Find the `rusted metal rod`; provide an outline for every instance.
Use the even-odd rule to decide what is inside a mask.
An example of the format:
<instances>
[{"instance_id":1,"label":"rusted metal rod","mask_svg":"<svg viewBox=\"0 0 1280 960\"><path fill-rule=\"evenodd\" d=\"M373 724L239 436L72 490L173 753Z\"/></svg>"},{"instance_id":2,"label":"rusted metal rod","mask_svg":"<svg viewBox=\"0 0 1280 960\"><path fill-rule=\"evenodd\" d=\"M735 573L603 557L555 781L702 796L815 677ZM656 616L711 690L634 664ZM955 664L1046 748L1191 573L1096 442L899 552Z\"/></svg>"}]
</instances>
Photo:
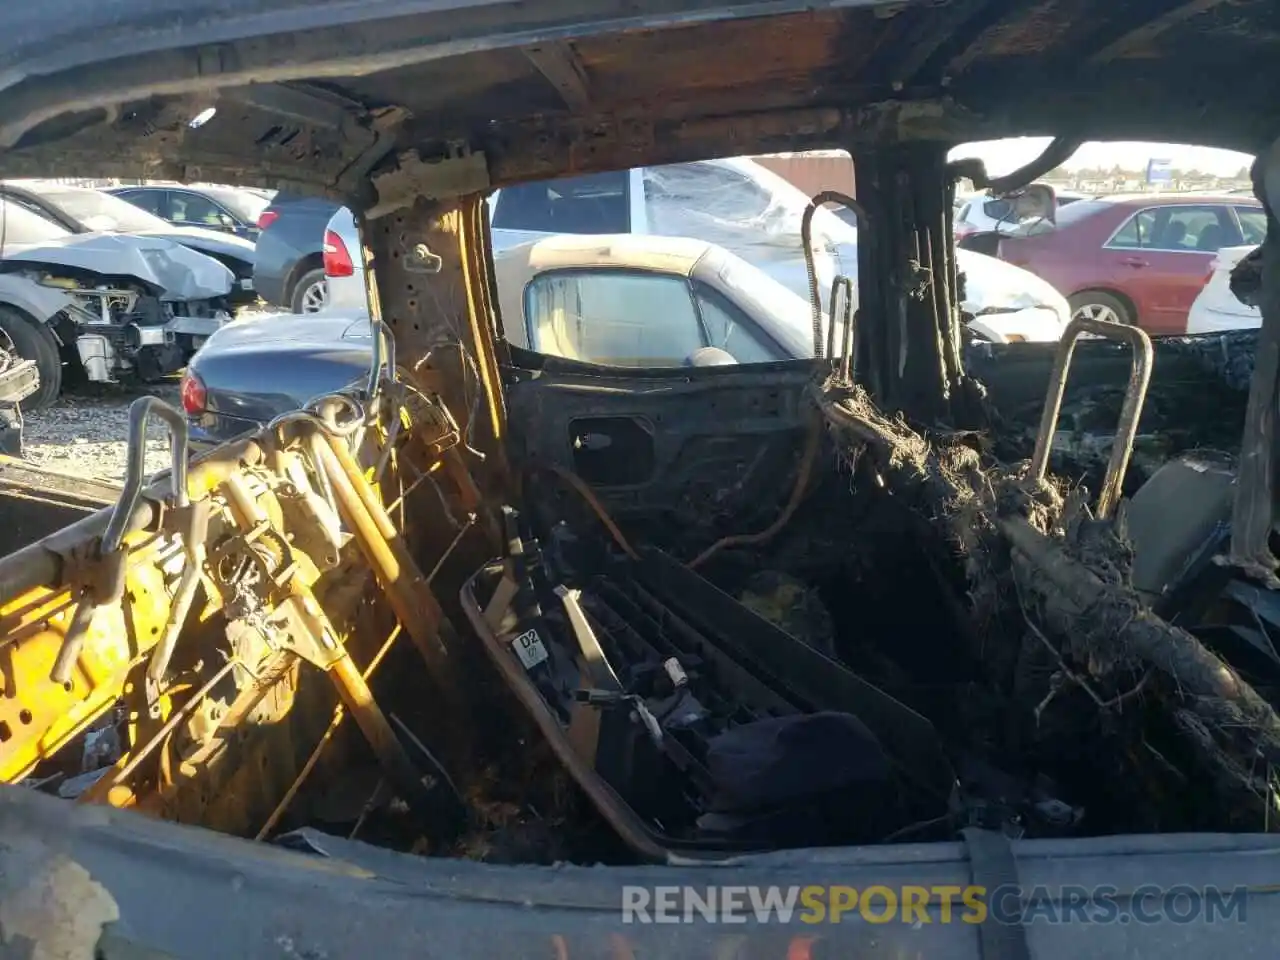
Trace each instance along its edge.
<instances>
[{"instance_id":1,"label":"rusted metal rod","mask_svg":"<svg viewBox=\"0 0 1280 960\"><path fill-rule=\"evenodd\" d=\"M409 756L404 746L396 736L388 718L378 705L367 682L345 649L343 655L330 666L328 673L353 718L376 756L387 778L411 807L423 811L431 809L433 802L423 776Z\"/></svg>"},{"instance_id":2,"label":"rusted metal rod","mask_svg":"<svg viewBox=\"0 0 1280 960\"><path fill-rule=\"evenodd\" d=\"M1137 327L1077 316L1064 330L1054 362L1030 468L1032 482L1038 484L1044 480L1075 347L1081 335L1087 332L1109 339L1129 343L1133 356L1130 377L1095 514L1100 519L1106 519L1120 500L1124 478L1132 451L1153 365L1153 350L1149 337Z\"/></svg>"},{"instance_id":3,"label":"rusted metal rod","mask_svg":"<svg viewBox=\"0 0 1280 960\"><path fill-rule=\"evenodd\" d=\"M444 639L456 637L430 586L373 490L346 449L318 440L314 445L318 469L328 474L343 521L352 532L359 548L375 575L397 619L406 630L433 678L442 709L450 716L466 716L468 712L466 690L456 676ZM465 723L455 729L448 745L452 756L459 765L466 763L471 732ZM389 526L391 537L382 535Z\"/></svg>"},{"instance_id":4,"label":"rusted metal rod","mask_svg":"<svg viewBox=\"0 0 1280 960\"><path fill-rule=\"evenodd\" d=\"M376 701L369 687L309 587L296 575L289 578L287 590L300 604L299 618L305 623L305 630L318 640L325 653L323 668L335 686L390 781L394 784L404 800L417 809L430 809L432 799L422 777ZM224 487L228 503L238 526L245 532L255 529L266 519L266 514L239 476L231 476Z\"/></svg>"},{"instance_id":5,"label":"rusted metal rod","mask_svg":"<svg viewBox=\"0 0 1280 960\"><path fill-rule=\"evenodd\" d=\"M145 478L145 452L147 419L153 414L166 422L171 431L171 454L170 495L175 506L183 508L189 501L187 479L188 425L182 413L155 397L147 396L134 401L129 410L129 429L127 453L126 476L120 498L112 511L111 517L102 539L102 552L109 553L119 548L141 494Z\"/></svg>"},{"instance_id":6,"label":"rusted metal rod","mask_svg":"<svg viewBox=\"0 0 1280 960\"><path fill-rule=\"evenodd\" d=\"M50 673L50 678L55 684L64 685L70 684L73 671L84 647L97 606L90 591L86 589L79 597L63 640L60 646Z\"/></svg>"},{"instance_id":7,"label":"rusted metal rod","mask_svg":"<svg viewBox=\"0 0 1280 960\"><path fill-rule=\"evenodd\" d=\"M841 203L854 213L859 229L859 244L866 244L872 241L866 209L853 198L841 192L828 190L819 193L810 200L802 216L801 227L801 237L808 281L812 316L814 357L822 358L824 350L821 322L822 316L812 239L812 221L818 209L828 203ZM834 315L834 302L831 309Z\"/></svg>"},{"instance_id":8,"label":"rusted metal rod","mask_svg":"<svg viewBox=\"0 0 1280 960\"><path fill-rule=\"evenodd\" d=\"M447 653L439 639L443 613L428 583L380 504L376 507L384 522L379 524L366 505L374 494L348 454L348 470L331 445L319 443L314 447L322 469L328 474L343 520L351 529L359 548L373 570L396 616L423 657L433 669L441 665ZM391 537L384 534L385 526L391 526Z\"/></svg>"},{"instance_id":9,"label":"rusted metal rod","mask_svg":"<svg viewBox=\"0 0 1280 960\"><path fill-rule=\"evenodd\" d=\"M335 707L329 724L309 757L283 797L254 838L260 841L267 837L285 813L319 761L325 748L340 727L346 716L346 706L341 703ZM392 647L402 629L400 625L396 624L383 644L361 674L366 684Z\"/></svg>"},{"instance_id":10,"label":"rusted metal rod","mask_svg":"<svg viewBox=\"0 0 1280 960\"><path fill-rule=\"evenodd\" d=\"M334 457L380 534L389 541L398 537L399 533L383 504L367 480L347 445L339 438L325 433L323 437Z\"/></svg>"},{"instance_id":11,"label":"rusted metal rod","mask_svg":"<svg viewBox=\"0 0 1280 960\"><path fill-rule=\"evenodd\" d=\"M241 663L237 658L231 658L179 708L175 711L146 744L131 753L122 765L113 773L104 777L79 797L79 802L100 802L106 798L111 788L124 782L154 750L208 695L217 684Z\"/></svg>"}]
</instances>

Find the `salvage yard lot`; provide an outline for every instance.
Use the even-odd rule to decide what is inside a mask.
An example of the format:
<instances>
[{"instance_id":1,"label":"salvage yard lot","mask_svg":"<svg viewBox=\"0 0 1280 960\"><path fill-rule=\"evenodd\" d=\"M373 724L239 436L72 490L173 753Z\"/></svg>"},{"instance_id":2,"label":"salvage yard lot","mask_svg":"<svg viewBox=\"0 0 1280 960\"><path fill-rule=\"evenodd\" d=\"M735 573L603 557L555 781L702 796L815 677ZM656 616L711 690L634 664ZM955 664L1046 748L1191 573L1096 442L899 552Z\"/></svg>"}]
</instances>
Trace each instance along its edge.
<instances>
[{"instance_id":1,"label":"salvage yard lot","mask_svg":"<svg viewBox=\"0 0 1280 960\"><path fill-rule=\"evenodd\" d=\"M56 402L42 410L24 411L24 458L42 467L60 471L79 477L121 482L125 474L129 405L140 396L154 395L181 409L179 379L175 376L158 383L146 384L87 384L66 388ZM162 424L153 420L149 424L145 466L148 475L168 466L168 434ZM260 303L236 310L236 319L246 319L274 312L264 304Z\"/></svg>"},{"instance_id":2,"label":"salvage yard lot","mask_svg":"<svg viewBox=\"0 0 1280 960\"><path fill-rule=\"evenodd\" d=\"M178 384L174 381L134 388L112 385L89 385L64 393L53 405L38 411L24 412L24 457L39 466L64 472L79 477L121 481L125 473L129 406L136 397L153 394L177 406L179 402ZM150 474L168 465L168 434L161 424L153 423L148 431L146 469Z\"/></svg>"}]
</instances>

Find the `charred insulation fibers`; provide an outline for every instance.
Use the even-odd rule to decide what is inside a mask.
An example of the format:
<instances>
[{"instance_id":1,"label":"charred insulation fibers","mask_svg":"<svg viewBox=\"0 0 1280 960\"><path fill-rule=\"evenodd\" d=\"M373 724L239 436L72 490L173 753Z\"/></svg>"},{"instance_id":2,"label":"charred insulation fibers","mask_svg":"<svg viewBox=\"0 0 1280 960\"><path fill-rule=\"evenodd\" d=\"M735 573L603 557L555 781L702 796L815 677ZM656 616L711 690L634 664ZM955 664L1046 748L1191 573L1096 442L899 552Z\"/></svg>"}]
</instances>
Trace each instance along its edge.
<instances>
[{"instance_id":1,"label":"charred insulation fibers","mask_svg":"<svg viewBox=\"0 0 1280 960\"><path fill-rule=\"evenodd\" d=\"M1260 828L1268 790L1248 761L1268 745L1275 712L1192 634L1168 627L1145 612L1128 583L1132 558L1122 525L1092 520L1079 489L1069 495L1051 483L1029 490L1023 471L986 460L972 434L926 438L880 413L856 388L822 402L839 470L818 469L786 523L749 549L724 549L696 571L637 536L633 545L613 523L520 524L527 605L504 639L535 633L541 646L528 675L540 704L570 738L588 700L602 719L588 750L592 771L622 800L623 809L602 812L643 857L656 850L715 857L752 849L948 838L972 824L1028 836L1095 835L1123 832ZM1234 680L1215 698L1187 690L1150 646L1131 641L1135 625L1151 621L1182 658ZM578 671L574 627L557 597L573 589L618 687L612 693L586 683ZM1011 549L1010 523L1038 535L1099 597L1087 604L1043 570L1046 558ZM593 804L573 789L563 830L589 837ZM1214 792L1187 791L1208 770L1214 773ZM482 601L511 567L490 569ZM589 845L567 853L599 859ZM826 446L815 462L830 465L833 451Z\"/></svg>"}]
</instances>

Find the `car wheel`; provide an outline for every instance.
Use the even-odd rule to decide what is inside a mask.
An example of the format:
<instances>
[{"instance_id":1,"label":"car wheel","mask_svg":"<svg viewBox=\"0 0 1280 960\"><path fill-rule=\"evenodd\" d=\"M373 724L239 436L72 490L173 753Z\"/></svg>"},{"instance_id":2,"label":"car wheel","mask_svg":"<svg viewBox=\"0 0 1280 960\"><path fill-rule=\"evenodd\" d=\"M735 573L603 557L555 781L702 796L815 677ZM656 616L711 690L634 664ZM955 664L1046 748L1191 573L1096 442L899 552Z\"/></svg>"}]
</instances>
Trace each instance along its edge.
<instances>
[{"instance_id":1,"label":"car wheel","mask_svg":"<svg viewBox=\"0 0 1280 960\"><path fill-rule=\"evenodd\" d=\"M306 314L317 313L324 309L328 302L328 291L327 280L323 269L319 268L309 271L303 275L295 287L291 302L291 309L293 313Z\"/></svg>"},{"instance_id":2,"label":"car wheel","mask_svg":"<svg viewBox=\"0 0 1280 960\"><path fill-rule=\"evenodd\" d=\"M62 362L58 344L48 327L37 322L18 310L7 307L0 307L0 328L8 339L19 357L36 362L40 382L37 391L22 403L27 409L40 409L53 403L60 393L62 384Z\"/></svg>"},{"instance_id":3,"label":"car wheel","mask_svg":"<svg viewBox=\"0 0 1280 960\"><path fill-rule=\"evenodd\" d=\"M1132 325L1135 321L1132 311L1122 300L1111 294L1100 291L1086 291L1069 298L1072 320L1082 317L1127 325Z\"/></svg>"}]
</instances>

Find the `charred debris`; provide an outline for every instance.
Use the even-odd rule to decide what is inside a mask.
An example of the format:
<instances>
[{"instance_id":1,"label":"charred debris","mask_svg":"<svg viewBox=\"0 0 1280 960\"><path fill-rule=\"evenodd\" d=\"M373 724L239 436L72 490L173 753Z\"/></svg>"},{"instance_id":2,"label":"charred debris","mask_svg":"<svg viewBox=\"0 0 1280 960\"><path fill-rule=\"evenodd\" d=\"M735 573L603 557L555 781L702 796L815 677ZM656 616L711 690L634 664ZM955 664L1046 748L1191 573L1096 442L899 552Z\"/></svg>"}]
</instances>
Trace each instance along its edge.
<instances>
[{"instance_id":1,"label":"charred debris","mask_svg":"<svg viewBox=\"0 0 1280 960\"><path fill-rule=\"evenodd\" d=\"M504 554L465 579L460 590L462 622L481 642L522 719L533 723L520 753L496 744L486 786L506 798L501 827L473 829L458 841L462 853L494 858L719 858L754 849L945 839L969 826L1025 837L1268 828L1273 819L1278 659L1266 594L1213 560L1226 550L1233 460L1243 416L1256 333L1162 341L1150 390L1137 374L1146 338L1122 331L1139 350L1103 339L1081 340L1055 429L1038 440L1047 383L1061 382L1063 352L970 346L969 366L992 376L964 384L990 429L917 431L821 360L819 376L772 384L793 424L763 495L741 476L706 499L686 487L656 510L615 508L620 498L562 468L546 469L536 437L515 441L511 466L522 474L523 506L502 511ZM518 385L510 394L513 421L547 401L523 399ZM548 807L521 803L523 791L534 790ZM1171 511L1188 521L1167 537Z\"/></svg>"},{"instance_id":2,"label":"charred debris","mask_svg":"<svg viewBox=\"0 0 1280 960\"><path fill-rule=\"evenodd\" d=\"M721 857L741 850L947 838L970 826L1021 836L1269 829L1275 814L1280 662L1275 601L1258 580L1229 564L1235 459L1245 421L1256 332L1152 343L1136 329L1075 320L1057 349L1040 352L959 343L934 297L955 263L926 227L947 208L896 197L875 156L859 161L859 194L879 201L857 212L863 225L900 208L922 215L861 245L860 273L886 281L864 285L853 343L824 342L815 316L816 378L800 384L777 380L765 404L792 427L768 493L739 478L700 498L684 486L658 508L599 483L605 468L585 455L574 460L587 476L545 466L536 429L514 442L511 464L524 475L522 509L504 511L506 554L467 580L461 592L464 617L557 758L629 850L647 858ZM913 268L934 278L903 299L885 273L868 271L891 243L911 243ZM513 425L552 415L548 397L518 380L507 390ZM710 388L675 408L695 420L694 403L721 404L725 419L762 408L758 397L725 406ZM923 182L927 159L886 155L884 166L919 164ZM541 373L573 380L574 370L548 363ZM643 459L643 441L615 453ZM903 330L916 346L895 354ZM940 373L945 390L922 387Z\"/></svg>"},{"instance_id":3,"label":"charred debris","mask_svg":"<svg viewBox=\"0 0 1280 960\"><path fill-rule=\"evenodd\" d=\"M959 342L947 191L910 193L893 171L908 169L920 183L946 183L940 155L910 149L859 158L863 232L860 311L844 343L825 342L815 315L814 363L618 375L512 349L458 366L470 393L429 370L370 384L389 416L373 431L353 399L295 414L197 469L216 497L124 516L179 543L146 576L170 579L175 612L138 607L139 572L124 595L140 636L157 645L124 695L134 719L105 718L72 748L114 762L81 796L261 838L313 843L292 828L311 825L418 852L520 862L720 859L749 850L945 839L970 826L1030 837L1271 828L1280 748L1280 607L1255 568L1230 563L1238 485L1232 456L1257 409L1245 391L1258 334L1150 343L1139 330L1077 319L1056 350L1018 350ZM385 490L405 490L385 507L352 453L353 437L386 431L375 473ZM498 385L508 428L503 446L486 443L481 389ZM201 679L162 722L170 663ZM362 669L347 651L399 623L412 644L361 651ZM183 625L203 568L217 612ZM329 712L335 690L357 722L339 738ZM403 365L423 343L389 322ZM101 576L85 585L79 603L110 605ZM340 623L342 605L371 587L376 598ZM362 579L343 560L353 539L365 564Z\"/></svg>"},{"instance_id":4,"label":"charred debris","mask_svg":"<svg viewBox=\"0 0 1280 960\"><path fill-rule=\"evenodd\" d=\"M945 838L968 826L1030 836L1269 828L1274 817L1280 668L1272 596L1221 559L1229 550L1234 468L1248 397L1257 333L1162 341L1155 381L1152 343L1136 329L1074 320L1061 345L1042 352L960 343L944 299L959 281L947 245L949 205L905 190L904 168L922 183L943 179L934 158L907 150L858 158L859 196L860 249L861 303L853 337L838 346L813 318L818 376L772 408L792 416L791 469L746 508L727 485L712 499L664 503L667 522L636 508L617 519L581 476L538 468L538 440L515 444L513 466L529 470L522 513L505 513L507 554L468 581L461 594L467 620L557 756L627 846L644 856L722 856L735 850ZM905 243L918 286L882 266ZM519 385L509 391L513 423L523 410Z\"/></svg>"},{"instance_id":5,"label":"charred debris","mask_svg":"<svg viewBox=\"0 0 1280 960\"><path fill-rule=\"evenodd\" d=\"M1278 663L1267 649L1273 628L1260 620L1243 629L1223 621L1223 597L1240 603L1248 588L1214 566L1228 506L1221 486L1207 511L1215 518L1161 570L1145 525L1146 557L1138 564L1118 494L1104 512L1084 484L1036 476L1025 445L1018 460L1000 461L979 432L919 432L881 413L863 388L833 380L810 386L811 423L796 435L790 472L760 533L729 533L707 548L708 522L655 542L657 525L616 520L580 482L564 476L530 478L525 512L505 511L507 556L481 569L461 591L466 619L555 754L627 847L645 857L720 857L742 850L948 838L967 825L1034 837L1269 827L1279 727L1273 705ZM1103 474L1096 452L1108 449L1093 420L1115 391L1111 382L1072 391L1063 408L1089 442L1061 451L1062 476ZM1244 412L1240 391L1214 369L1218 352L1248 351L1249 334L1170 344L1161 347L1202 390L1215 382ZM1229 477L1230 459L1205 451L1194 436L1160 468L1152 453L1145 470L1169 478ZM1112 344L1087 342L1082 369L1112 367ZM1157 382L1153 394L1175 401L1183 384ZM1152 504L1136 499L1142 524L1150 524ZM1012 425L999 442L1018 447Z\"/></svg>"}]
</instances>

